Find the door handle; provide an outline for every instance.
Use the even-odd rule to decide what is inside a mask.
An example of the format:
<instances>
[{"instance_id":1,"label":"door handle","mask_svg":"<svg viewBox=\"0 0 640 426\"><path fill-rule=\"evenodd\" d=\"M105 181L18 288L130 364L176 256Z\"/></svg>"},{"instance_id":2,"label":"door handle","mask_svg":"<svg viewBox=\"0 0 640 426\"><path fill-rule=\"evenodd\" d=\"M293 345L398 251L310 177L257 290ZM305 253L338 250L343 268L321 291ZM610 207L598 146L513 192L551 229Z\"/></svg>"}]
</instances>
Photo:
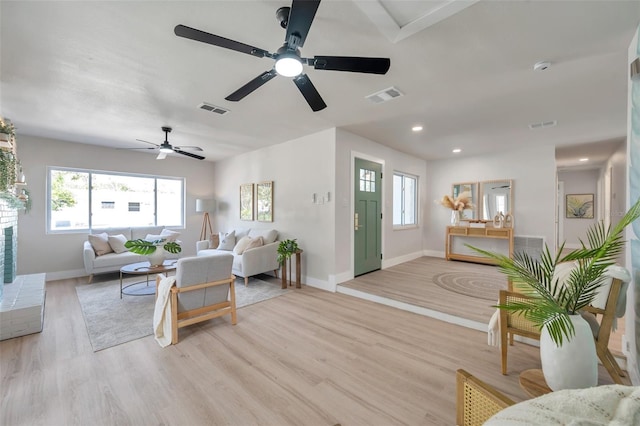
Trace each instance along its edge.
<instances>
[{"instance_id":1,"label":"door handle","mask_svg":"<svg viewBox=\"0 0 640 426\"><path fill-rule=\"evenodd\" d=\"M357 231L359 230L359 217L358 213L355 213L354 218L354 230Z\"/></svg>"}]
</instances>

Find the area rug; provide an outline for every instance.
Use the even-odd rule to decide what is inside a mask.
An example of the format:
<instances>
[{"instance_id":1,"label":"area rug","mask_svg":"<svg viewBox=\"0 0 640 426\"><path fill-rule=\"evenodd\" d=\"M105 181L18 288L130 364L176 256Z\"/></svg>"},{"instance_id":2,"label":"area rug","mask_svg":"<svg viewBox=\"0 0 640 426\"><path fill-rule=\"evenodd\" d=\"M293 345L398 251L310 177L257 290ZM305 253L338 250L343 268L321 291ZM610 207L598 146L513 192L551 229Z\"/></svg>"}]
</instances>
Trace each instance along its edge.
<instances>
[{"instance_id":1,"label":"area rug","mask_svg":"<svg viewBox=\"0 0 640 426\"><path fill-rule=\"evenodd\" d=\"M138 296L125 295L120 299L119 279L106 282L80 285L76 290L83 314L88 333L94 352L147 336L153 334L152 323L155 299L154 295ZM243 278L236 279L236 304L237 308L249 305L287 293L290 289L281 289L280 283L271 283L254 277L249 280L249 285L245 287ZM125 280L124 285L135 282L135 277ZM155 285L154 281L149 285Z\"/></svg>"},{"instance_id":2,"label":"area rug","mask_svg":"<svg viewBox=\"0 0 640 426\"><path fill-rule=\"evenodd\" d=\"M489 274L485 274L469 271L471 272L450 272L438 274L433 277L433 282L440 287L447 290L476 298L494 301L498 300L500 290L506 289L506 283L504 277L498 274L494 275Z\"/></svg>"}]
</instances>

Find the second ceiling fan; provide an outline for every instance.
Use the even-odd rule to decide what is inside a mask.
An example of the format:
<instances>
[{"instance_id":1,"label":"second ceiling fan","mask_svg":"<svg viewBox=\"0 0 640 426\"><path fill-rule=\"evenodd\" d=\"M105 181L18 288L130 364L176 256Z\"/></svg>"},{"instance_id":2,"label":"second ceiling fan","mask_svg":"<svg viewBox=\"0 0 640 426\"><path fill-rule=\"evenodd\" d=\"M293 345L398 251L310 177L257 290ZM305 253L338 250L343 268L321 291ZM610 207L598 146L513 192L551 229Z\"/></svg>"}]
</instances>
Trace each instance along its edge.
<instances>
[{"instance_id":1,"label":"second ceiling fan","mask_svg":"<svg viewBox=\"0 0 640 426\"><path fill-rule=\"evenodd\" d=\"M386 74L390 66L390 58L335 56L315 56L311 58L302 58L299 49L303 46L321 0L293 0L291 7L280 7L275 14L282 27L286 29L285 42L274 54L262 49L183 25L177 25L174 30L176 35L182 37L202 42L262 58L266 57L276 60L273 69L264 72L225 98L230 101L239 101L278 75L292 77L294 82L313 111L320 111L327 106L307 75L303 71L303 65L313 66L317 70L347 71L352 72L380 74Z\"/></svg>"}]
</instances>

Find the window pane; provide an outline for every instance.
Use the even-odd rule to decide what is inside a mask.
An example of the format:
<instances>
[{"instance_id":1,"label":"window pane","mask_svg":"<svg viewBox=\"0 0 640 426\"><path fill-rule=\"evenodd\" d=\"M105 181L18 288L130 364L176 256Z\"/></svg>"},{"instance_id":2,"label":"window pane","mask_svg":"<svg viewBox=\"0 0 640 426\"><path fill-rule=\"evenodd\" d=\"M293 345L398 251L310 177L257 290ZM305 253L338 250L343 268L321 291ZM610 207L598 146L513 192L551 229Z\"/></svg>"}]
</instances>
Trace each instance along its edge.
<instances>
[{"instance_id":1,"label":"window pane","mask_svg":"<svg viewBox=\"0 0 640 426\"><path fill-rule=\"evenodd\" d=\"M94 174L92 176L92 228L150 226L154 225L155 197L155 179L151 178L106 174ZM104 210L100 208L103 201L114 201L115 208ZM138 211L129 211L129 203L137 203L141 206Z\"/></svg>"},{"instance_id":2,"label":"window pane","mask_svg":"<svg viewBox=\"0 0 640 426\"><path fill-rule=\"evenodd\" d=\"M404 179L404 224L407 225L411 224L412 225L417 223L415 218L416 208L416 180L412 178L405 176Z\"/></svg>"},{"instance_id":3,"label":"window pane","mask_svg":"<svg viewBox=\"0 0 640 426\"><path fill-rule=\"evenodd\" d=\"M89 225L89 174L74 171L52 170L50 174L50 230L64 230L87 229Z\"/></svg>"},{"instance_id":4,"label":"window pane","mask_svg":"<svg viewBox=\"0 0 640 426\"><path fill-rule=\"evenodd\" d=\"M183 181L175 179L157 179L157 225L168 226L182 226L183 222L183 185Z\"/></svg>"},{"instance_id":5,"label":"window pane","mask_svg":"<svg viewBox=\"0 0 640 426\"><path fill-rule=\"evenodd\" d=\"M393 178L393 225L402 225L402 176L394 175Z\"/></svg>"}]
</instances>

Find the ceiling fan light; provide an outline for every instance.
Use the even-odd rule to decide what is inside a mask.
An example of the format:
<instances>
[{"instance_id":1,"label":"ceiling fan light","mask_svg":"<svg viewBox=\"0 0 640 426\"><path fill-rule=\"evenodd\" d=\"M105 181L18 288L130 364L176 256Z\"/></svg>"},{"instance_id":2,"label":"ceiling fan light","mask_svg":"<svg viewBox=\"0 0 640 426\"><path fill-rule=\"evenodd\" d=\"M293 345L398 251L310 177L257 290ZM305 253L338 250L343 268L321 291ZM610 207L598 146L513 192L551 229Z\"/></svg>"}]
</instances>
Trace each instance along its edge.
<instances>
[{"instance_id":1,"label":"ceiling fan light","mask_svg":"<svg viewBox=\"0 0 640 426\"><path fill-rule=\"evenodd\" d=\"M161 152L166 153L171 153L174 151L170 148L162 147L158 150Z\"/></svg>"},{"instance_id":2,"label":"ceiling fan light","mask_svg":"<svg viewBox=\"0 0 640 426\"><path fill-rule=\"evenodd\" d=\"M295 77L301 74L303 69L303 66L299 59L293 55L285 55L280 56L277 60L275 64L275 69L278 74L285 77Z\"/></svg>"}]
</instances>

